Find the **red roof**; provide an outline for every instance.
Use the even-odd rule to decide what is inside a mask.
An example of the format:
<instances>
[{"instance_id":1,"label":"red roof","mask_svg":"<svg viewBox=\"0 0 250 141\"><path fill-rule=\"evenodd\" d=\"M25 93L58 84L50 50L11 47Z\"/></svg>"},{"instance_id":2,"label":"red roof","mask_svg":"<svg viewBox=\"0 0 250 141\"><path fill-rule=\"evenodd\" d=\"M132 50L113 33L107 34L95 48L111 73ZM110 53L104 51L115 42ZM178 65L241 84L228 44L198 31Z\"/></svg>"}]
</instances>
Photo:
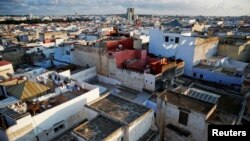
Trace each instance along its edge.
<instances>
[{"instance_id":1,"label":"red roof","mask_svg":"<svg viewBox=\"0 0 250 141\"><path fill-rule=\"evenodd\" d=\"M5 61L0 61L0 66L6 66L4 65L13 64L11 62Z\"/></svg>"}]
</instances>

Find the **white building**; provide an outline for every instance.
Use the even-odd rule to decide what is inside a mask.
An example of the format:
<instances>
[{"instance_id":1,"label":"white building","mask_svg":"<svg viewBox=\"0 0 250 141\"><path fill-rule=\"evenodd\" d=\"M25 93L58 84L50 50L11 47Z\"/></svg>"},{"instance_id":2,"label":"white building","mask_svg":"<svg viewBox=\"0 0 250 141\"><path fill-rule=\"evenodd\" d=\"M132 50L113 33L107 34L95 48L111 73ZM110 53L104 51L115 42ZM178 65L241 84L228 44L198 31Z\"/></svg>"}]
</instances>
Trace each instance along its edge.
<instances>
[{"instance_id":1,"label":"white building","mask_svg":"<svg viewBox=\"0 0 250 141\"><path fill-rule=\"evenodd\" d=\"M248 63L245 63L234 60L227 57L211 57L213 58L201 60L200 64L197 65L193 67L193 73L192 75L194 78L201 79L209 81L214 82L221 84L228 85L236 88L240 88L245 78L245 71L248 65Z\"/></svg>"},{"instance_id":2,"label":"white building","mask_svg":"<svg viewBox=\"0 0 250 141\"><path fill-rule=\"evenodd\" d=\"M157 101L157 113L156 120L159 128L160 134L161 139L165 141L173 140L176 141L206 141L208 133L207 128L208 124L217 125L233 125L238 124L241 120L244 109L243 101L241 97L233 95L227 95L208 92L200 89L192 88L179 87L175 90L167 90L158 96ZM237 111L233 109L229 107L237 107ZM227 104L228 101L231 104Z\"/></svg>"},{"instance_id":3,"label":"white building","mask_svg":"<svg viewBox=\"0 0 250 141\"><path fill-rule=\"evenodd\" d=\"M51 140L59 136L66 131L74 127L82 121L87 119L88 115L84 109L84 105L91 102L99 97L99 88L96 86L88 84L83 82L79 82L70 80L66 77L59 74L55 72L47 72L47 73L37 76L37 82L28 81L24 80L19 80L14 86L9 89L7 89L8 93L13 93L15 97L22 95L20 98L26 98L16 103L9 105L5 107L0 110L2 122L1 121L0 135L2 141L12 140L25 141L27 140L32 141L40 140L41 141L46 141ZM16 92L14 91L21 87L26 91L20 92ZM44 92L36 95L34 96L35 92L39 92L42 91Z\"/></svg>"},{"instance_id":4,"label":"white building","mask_svg":"<svg viewBox=\"0 0 250 141\"><path fill-rule=\"evenodd\" d=\"M151 127L154 122L153 110L138 104L129 101L114 95L105 95L98 100L91 103L85 106L90 114L89 117L90 121L75 128L72 133L79 141L102 140L130 141L134 141L138 140L145 135L149 131Z\"/></svg>"},{"instance_id":5,"label":"white building","mask_svg":"<svg viewBox=\"0 0 250 141\"><path fill-rule=\"evenodd\" d=\"M185 67L184 74L191 76L192 76L192 68L199 63L201 59L206 59L211 57L215 55L217 51L218 39L219 38L207 38L190 36L190 34L168 33L166 33L157 28L150 31L149 53L151 53L157 56L166 57L174 57L177 59L181 59L185 61Z\"/></svg>"}]
</instances>

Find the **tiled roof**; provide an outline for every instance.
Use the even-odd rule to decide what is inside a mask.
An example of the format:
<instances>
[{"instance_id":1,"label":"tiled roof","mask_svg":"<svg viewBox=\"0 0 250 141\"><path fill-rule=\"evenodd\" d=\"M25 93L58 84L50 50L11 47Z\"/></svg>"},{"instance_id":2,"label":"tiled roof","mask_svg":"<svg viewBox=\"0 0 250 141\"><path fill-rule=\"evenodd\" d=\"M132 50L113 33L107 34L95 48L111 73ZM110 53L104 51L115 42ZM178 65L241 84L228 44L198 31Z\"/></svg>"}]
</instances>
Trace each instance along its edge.
<instances>
[{"instance_id":1,"label":"tiled roof","mask_svg":"<svg viewBox=\"0 0 250 141\"><path fill-rule=\"evenodd\" d=\"M7 91L10 95L12 95L21 100L26 100L34 98L41 95L45 92L50 89L50 88L42 84L41 84L27 80L28 81L25 81L21 83L15 85L9 88Z\"/></svg>"}]
</instances>

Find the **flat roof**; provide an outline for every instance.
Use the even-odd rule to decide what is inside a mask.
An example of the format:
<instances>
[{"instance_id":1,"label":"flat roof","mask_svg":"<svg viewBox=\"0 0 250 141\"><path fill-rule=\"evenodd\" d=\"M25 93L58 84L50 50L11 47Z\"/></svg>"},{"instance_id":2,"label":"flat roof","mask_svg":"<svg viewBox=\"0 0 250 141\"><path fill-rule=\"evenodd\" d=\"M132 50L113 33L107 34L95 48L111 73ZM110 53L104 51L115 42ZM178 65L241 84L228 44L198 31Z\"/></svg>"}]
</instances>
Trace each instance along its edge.
<instances>
[{"instance_id":1,"label":"flat roof","mask_svg":"<svg viewBox=\"0 0 250 141\"><path fill-rule=\"evenodd\" d=\"M151 109L148 108L142 105L137 104L124 99L114 95L111 94L88 106L93 109L104 113L110 116L115 119L126 123L127 124L131 123L132 122L144 114L151 110Z\"/></svg>"},{"instance_id":2,"label":"flat roof","mask_svg":"<svg viewBox=\"0 0 250 141\"><path fill-rule=\"evenodd\" d=\"M230 76L237 76L234 74L238 71L234 70L236 71L229 71L225 68L227 67L219 66L217 67L211 66L200 64L199 64L195 66L195 68L208 70L211 71L218 73L224 74Z\"/></svg>"},{"instance_id":3,"label":"flat roof","mask_svg":"<svg viewBox=\"0 0 250 141\"><path fill-rule=\"evenodd\" d=\"M192 97L181 94L168 90L167 90L160 94L161 97L166 97L167 102L168 102L181 108L186 109L190 109L195 111L206 115L214 106L215 104L210 103L193 98Z\"/></svg>"},{"instance_id":4,"label":"flat roof","mask_svg":"<svg viewBox=\"0 0 250 141\"><path fill-rule=\"evenodd\" d=\"M32 109L33 108L37 106L41 107L38 109L40 109L38 113L41 113L48 110L61 104L71 100L78 97L79 96L83 94L84 94L90 90L84 89L81 88L79 91L69 91L62 93L61 94L50 98L36 103L36 104L29 102L27 103L28 109L32 111ZM34 114L31 112L32 116Z\"/></svg>"},{"instance_id":5,"label":"flat roof","mask_svg":"<svg viewBox=\"0 0 250 141\"><path fill-rule=\"evenodd\" d=\"M87 140L102 140L104 139L111 134L117 130L122 127L122 124L111 119L105 117L101 115L98 116L92 120L79 126L73 130L73 132Z\"/></svg>"}]
</instances>

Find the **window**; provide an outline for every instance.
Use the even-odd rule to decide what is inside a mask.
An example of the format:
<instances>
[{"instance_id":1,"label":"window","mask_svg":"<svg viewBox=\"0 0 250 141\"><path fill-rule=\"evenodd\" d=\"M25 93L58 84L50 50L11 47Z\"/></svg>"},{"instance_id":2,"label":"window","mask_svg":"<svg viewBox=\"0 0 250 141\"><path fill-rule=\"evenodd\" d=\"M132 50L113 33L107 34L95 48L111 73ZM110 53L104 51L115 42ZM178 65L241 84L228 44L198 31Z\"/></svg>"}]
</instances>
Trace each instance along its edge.
<instances>
[{"instance_id":1,"label":"window","mask_svg":"<svg viewBox=\"0 0 250 141\"><path fill-rule=\"evenodd\" d=\"M200 74L200 78L203 79L203 74Z\"/></svg>"},{"instance_id":2,"label":"window","mask_svg":"<svg viewBox=\"0 0 250 141\"><path fill-rule=\"evenodd\" d=\"M54 128L54 132L56 133L64 129L65 125L64 127L64 124L62 124Z\"/></svg>"},{"instance_id":3,"label":"window","mask_svg":"<svg viewBox=\"0 0 250 141\"><path fill-rule=\"evenodd\" d=\"M179 37L175 37L175 43L179 43Z\"/></svg>"},{"instance_id":4,"label":"window","mask_svg":"<svg viewBox=\"0 0 250 141\"><path fill-rule=\"evenodd\" d=\"M196 77L196 73L193 73L193 77Z\"/></svg>"},{"instance_id":5,"label":"window","mask_svg":"<svg viewBox=\"0 0 250 141\"><path fill-rule=\"evenodd\" d=\"M169 42L169 36L165 36L165 42Z\"/></svg>"},{"instance_id":6,"label":"window","mask_svg":"<svg viewBox=\"0 0 250 141\"><path fill-rule=\"evenodd\" d=\"M178 122L184 125L187 125L188 121L188 113L181 111L180 110L179 117L179 121Z\"/></svg>"}]
</instances>

